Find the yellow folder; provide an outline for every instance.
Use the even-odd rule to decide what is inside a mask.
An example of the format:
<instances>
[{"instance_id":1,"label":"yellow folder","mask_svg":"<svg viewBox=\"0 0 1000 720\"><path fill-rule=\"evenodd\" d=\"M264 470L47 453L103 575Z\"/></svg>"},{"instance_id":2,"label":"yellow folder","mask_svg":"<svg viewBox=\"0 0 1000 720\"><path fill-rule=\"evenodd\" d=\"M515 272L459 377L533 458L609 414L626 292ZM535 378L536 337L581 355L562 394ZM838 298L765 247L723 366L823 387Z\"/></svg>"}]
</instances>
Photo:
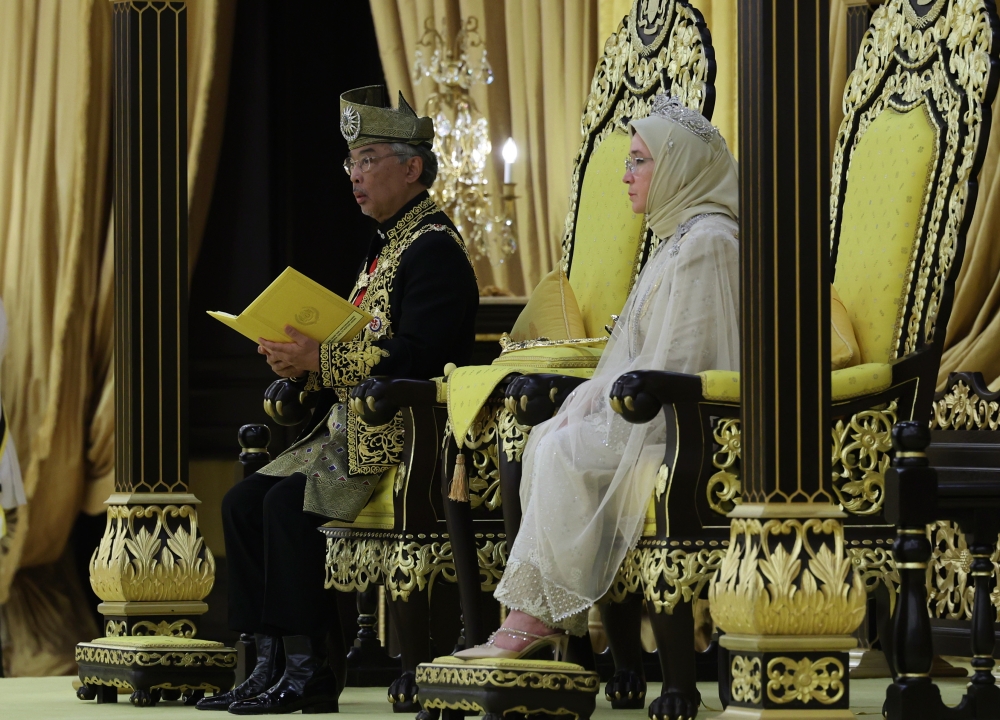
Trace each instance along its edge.
<instances>
[{"instance_id":1,"label":"yellow folder","mask_svg":"<svg viewBox=\"0 0 1000 720\"><path fill-rule=\"evenodd\" d=\"M256 342L259 338L279 342L288 342L292 339L284 331L284 326L290 325L309 337L321 343L351 340L372 320L372 316L292 268L288 266L239 316L217 311L208 311L209 315Z\"/></svg>"}]
</instances>

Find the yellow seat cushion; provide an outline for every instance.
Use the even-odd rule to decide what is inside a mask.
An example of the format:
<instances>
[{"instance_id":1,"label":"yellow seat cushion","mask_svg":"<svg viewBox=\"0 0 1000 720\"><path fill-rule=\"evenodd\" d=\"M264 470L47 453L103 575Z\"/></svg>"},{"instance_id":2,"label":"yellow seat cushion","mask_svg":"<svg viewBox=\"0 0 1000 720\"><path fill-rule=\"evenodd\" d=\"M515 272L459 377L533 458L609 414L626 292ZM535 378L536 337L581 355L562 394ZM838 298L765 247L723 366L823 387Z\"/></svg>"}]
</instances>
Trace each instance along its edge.
<instances>
[{"instance_id":1,"label":"yellow seat cushion","mask_svg":"<svg viewBox=\"0 0 1000 720\"><path fill-rule=\"evenodd\" d=\"M841 300L835 287L831 284L831 301L830 305L831 325L831 370L837 370L854 366L860 363L860 352L848 311Z\"/></svg>"},{"instance_id":2,"label":"yellow seat cushion","mask_svg":"<svg viewBox=\"0 0 1000 720\"><path fill-rule=\"evenodd\" d=\"M333 527L379 529L392 529L394 525L394 490L397 467L393 467L382 474L368 502L358 515L354 522L332 520L324 525L324 527Z\"/></svg>"},{"instance_id":3,"label":"yellow seat cushion","mask_svg":"<svg viewBox=\"0 0 1000 720\"><path fill-rule=\"evenodd\" d=\"M831 399L836 402L882 391L890 386L892 381L892 367L886 363L867 363L831 372ZM702 381L702 393L705 399L716 402L740 403L740 373L728 371L707 371L698 374Z\"/></svg>"},{"instance_id":4,"label":"yellow seat cushion","mask_svg":"<svg viewBox=\"0 0 1000 720\"><path fill-rule=\"evenodd\" d=\"M586 167L579 198L572 260L569 276L586 330L583 337L599 337L605 334L605 325L611 323L611 315L620 313L628 296L643 238L643 216L632 213L627 186L622 182L624 158L629 154L630 139L624 132L616 131L608 135L592 153Z\"/></svg>"},{"instance_id":5,"label":"yellow seat cushion","mask_svg":"<svg viewBox=\"0 0 1000 720\"><path fill-rule=\"evenodd\" d=\"M886 108L871 124L859 142L850 160L835 270L835 284L850 317L857 339L862 363L887 362L894 357L901 330L912 266L915 261L930 175L936 161L937 149L936 131L923 104L905 113Z\"/></svg>"},{"instance_id":6,"label":"yellow seat cushion","mask_svg":"<svg viewBox=\"0 0 1000 720\"><path fill-rule=\"evenodd\" d=\"M831 398L834 402L846 400L871 394L887 389L892 384L892 370L890 365L886 363L867 363L831 372Z\"/></svg>"},{"instance_id":7,"label":"yellow seat cushion","mask_svg":"<svg viewBox=\"0 0 1000 720\"><path fill-rule=\"evenodd\" d=\"M535 288L509 334L511 339L518 342L540 338L546 338L552 340L564 340L587 337L582 316L573 291L565 274L561 269L556 269L544 276Z\"/></svg>"}]
</instances>

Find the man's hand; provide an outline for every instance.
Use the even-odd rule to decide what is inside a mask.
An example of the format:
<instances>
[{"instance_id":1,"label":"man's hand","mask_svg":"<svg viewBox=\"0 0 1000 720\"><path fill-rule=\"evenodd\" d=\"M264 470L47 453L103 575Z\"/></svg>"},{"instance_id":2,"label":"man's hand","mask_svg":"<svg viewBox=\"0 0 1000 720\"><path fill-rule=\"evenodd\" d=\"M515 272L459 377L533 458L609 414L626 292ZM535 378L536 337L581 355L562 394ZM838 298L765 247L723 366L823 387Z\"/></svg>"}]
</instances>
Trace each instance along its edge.
<instances>
[{"instance_id":1,"label":"man's hand","mask_svg":"<svg viewBox=\"0 0 1000 720\"><path fill-rule=\"evenodd\" d=\"M294 327L286 325L284 331L293 341L288 343L274 342L259 338L258 352L266 356L268 364L278 376L293 378L300 377L309 372L319 372L319 343L297 331Z\"/></svg>"}]
</instances>

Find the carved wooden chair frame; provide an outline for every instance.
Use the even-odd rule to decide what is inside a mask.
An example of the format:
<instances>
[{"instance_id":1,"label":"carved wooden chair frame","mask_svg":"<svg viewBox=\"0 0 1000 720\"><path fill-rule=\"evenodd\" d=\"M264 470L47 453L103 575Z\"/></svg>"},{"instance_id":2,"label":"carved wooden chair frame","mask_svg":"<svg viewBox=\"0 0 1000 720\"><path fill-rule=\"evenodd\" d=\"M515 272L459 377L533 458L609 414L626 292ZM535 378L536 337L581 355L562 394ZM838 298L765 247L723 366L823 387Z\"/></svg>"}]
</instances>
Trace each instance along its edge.
<instances>
[{"instance_id":1,"label":"carved wooden chair frame","mask_svg":"<svg viewBox=\"0 0 1000 720\"><path fill-rule=\"evenodd\" d=\"M844 92L845 115L834 150L831 190L831 260L836 264L851 155L874 118L889 107L904 112L924 103L937 131L938 152L921 217L920 235L911 258L905 303L899 319L890 362L892 377L889 388L832 404L832 463L830 488L848 515L844 522L849 552L869 592L885 587L891 606L898 577L890 552L895 529L884 516L885 476L891 457L891 428L896 421L927 418L931 413L934 388L957 275L978 190L976 179L984 157L997 81L993 3L956 1L919 7L906 0L890 0L875 10ZM722 557L709 543L716 539L728 544L729 522L725 515L739 499L739 403L715 403L703 392L701 377L647 370L622 377L612 402L630 422L647 422L665 405L674 405L680 442L669 481L670 491L656 497L657 535L643 537L630 559L627 580L640 576L653 602L677 602L703 590ZM887 614L879 629L883 639L890 637ZM953 16L964 11L969 22Z\"/></svg>"}]
</instances>

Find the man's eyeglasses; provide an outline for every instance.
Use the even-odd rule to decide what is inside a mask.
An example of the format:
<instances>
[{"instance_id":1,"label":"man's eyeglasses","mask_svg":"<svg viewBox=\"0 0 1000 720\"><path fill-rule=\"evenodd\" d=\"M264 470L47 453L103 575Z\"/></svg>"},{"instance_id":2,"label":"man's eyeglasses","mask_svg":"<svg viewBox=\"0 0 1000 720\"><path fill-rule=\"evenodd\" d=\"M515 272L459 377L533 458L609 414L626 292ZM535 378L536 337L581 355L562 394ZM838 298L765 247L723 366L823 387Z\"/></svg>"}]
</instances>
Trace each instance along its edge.
<instances>
[{"instance_id":1,"label":"man's eyeglasses","mask_svg":"<svg viewBox=\"0 0 1000 720\"><path fill-rule=\"evenodd\" d=\"M650 158L626 156L625 163L626 172L634 173L639 166L640 168L644 162L654 160L654 158Z\"/></svg>"},{"instance_id":2,"label":"man's eyeglasses","mask_svg":"<svg viewBox=\"0 0 1000 720\"><path fill-rule=\"evenodd\" d=\"M357 165L361 170L364 173L369 172L373 163L386 158L406 155L406 153L393 153L381 156L365 156L356 161L350 158L345 159L343 165L345 171L349 176Z\"/></svg>"}]
</instances>

